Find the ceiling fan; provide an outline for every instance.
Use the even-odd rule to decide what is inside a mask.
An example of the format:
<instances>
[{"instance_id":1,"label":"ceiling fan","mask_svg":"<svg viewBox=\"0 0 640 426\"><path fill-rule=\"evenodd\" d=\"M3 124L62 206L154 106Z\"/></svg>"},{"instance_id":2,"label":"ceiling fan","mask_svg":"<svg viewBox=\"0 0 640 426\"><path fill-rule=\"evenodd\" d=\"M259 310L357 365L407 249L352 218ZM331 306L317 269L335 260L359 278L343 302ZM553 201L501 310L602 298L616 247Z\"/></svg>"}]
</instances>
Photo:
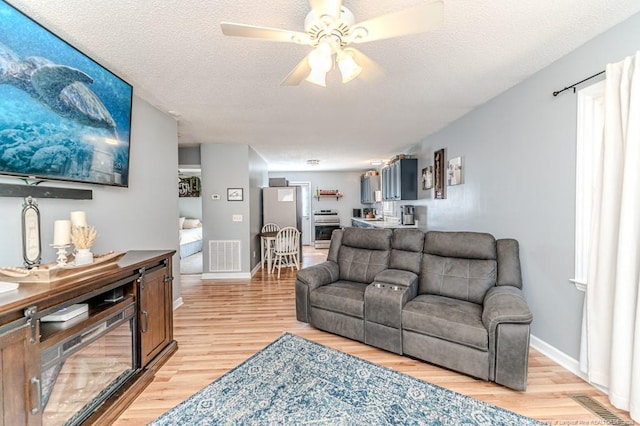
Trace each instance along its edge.
<instances>
[{"instance_id":1,"label":"ceiling fan","mask_svg":"<svg viewBox=\"0 0 640 426\"><path fill-rule=\"evenodd\" d=\"M286 85L298 85L304 80L314 84L326 87L326 73L336 65L340 70L344 84L357 77L367 80L373 80L382 76L384 72L376 63L361 52L349 45L425 32L437 28L443 21L443 0L423 1L418 5L396 12L384 15L355 24L355 18L351 11L343 5L341 0L309 0L311 8L305 19L303 32L225 22L221 23L222 32L226 35L264 39L272 41L289 42L310 46L314 49L298 63L281 84Z\"/></svg>"}]
</instances>

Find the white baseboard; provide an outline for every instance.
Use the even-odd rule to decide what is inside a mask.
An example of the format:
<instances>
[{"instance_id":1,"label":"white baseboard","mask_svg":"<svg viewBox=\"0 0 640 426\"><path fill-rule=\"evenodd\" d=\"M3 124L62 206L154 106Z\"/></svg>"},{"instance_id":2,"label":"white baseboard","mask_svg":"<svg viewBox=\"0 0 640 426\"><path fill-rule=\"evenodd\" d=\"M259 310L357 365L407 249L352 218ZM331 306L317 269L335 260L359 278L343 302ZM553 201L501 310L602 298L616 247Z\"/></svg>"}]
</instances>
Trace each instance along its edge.
<instances>
[{"instance_id":1,"label":"white baseboard","mask_svg":"<svg viewBox=\"0 0 640 426\"><path fill-rule=\"evenodd\" d=\"M260 263L259 263L252 269L251 273L251 277L253 277L261 268L262 264Z\"/></svg>"},{"instance_id":2,"label":"white baseboard","mask_svg":"<svg viewBox=\"0 0 640 426\"><path fill-rule=\"evenodd\" d=\"M183 298L182 297L178 297L180 298L174 300L173 303L173 309L174 311L178 308L184 304Z\"/></svg>"},{"instance_id":3,"label":"white baseboard","mask_svg":"<svg viewBox=\"0 0 640 426\"><path fill-rule=\"evenodd\" d=\"M575 375L586 381L588 381L586 376L580 369L579 361L571 357L531 334L531 347L535 349L553 361L557 363Z\"/></svg>"},{"instance_id":4,"label":"white baseboard","mask_svg":"<svg viewBox=\"0 0 640 426\"><path fill-rule=\"evenodd\" d=\"M259 271L261 267L261 263L259 263L248 273L204 273L201 275L201 279L250 279Z\"/></svg>"},{"instance_id":5,"label":"white baseboard","mask_svg":"<svg viewBox=\"0 0 640 426\"><path fill-rule=\"evenodd\" d=\"M201 279L205 280L210 279L249 279L252 277L251 273L246 273L202 273Z\"/></svg>"},{"instance_id":6,"label":"white baseboard","mask_svg":"<svg viewBox=\"0 0 640 426\"><path fill-rule=\"evenodd\" d=\"M594 387L608 396L608 389L594 383L590 383L587 375L580 370L580 365L579 361L571 357L531 334L531 344L530 346L540 352L547 357Z\"/></svg>"}]
</instances>

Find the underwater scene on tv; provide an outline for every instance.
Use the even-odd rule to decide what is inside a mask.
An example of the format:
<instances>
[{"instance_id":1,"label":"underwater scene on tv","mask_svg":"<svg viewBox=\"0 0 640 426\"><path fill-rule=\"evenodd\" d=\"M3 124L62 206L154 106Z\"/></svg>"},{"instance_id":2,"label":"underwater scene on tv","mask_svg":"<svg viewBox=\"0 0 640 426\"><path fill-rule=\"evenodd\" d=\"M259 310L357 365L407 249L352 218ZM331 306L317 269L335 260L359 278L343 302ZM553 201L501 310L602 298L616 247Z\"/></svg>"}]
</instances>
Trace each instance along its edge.
<instances>
[{"instance_id":1,"label":"underwater scene on tv","mask_svg":"<svg viewBox=\"0 0 640 426\"><path fill-rule=\"evenodd\" d=\"M130 85L53 34L4 1L0 0L0 174L46 180L51 179L128 187L131 121L132 89Z\"/></svg>"}]
</instances>

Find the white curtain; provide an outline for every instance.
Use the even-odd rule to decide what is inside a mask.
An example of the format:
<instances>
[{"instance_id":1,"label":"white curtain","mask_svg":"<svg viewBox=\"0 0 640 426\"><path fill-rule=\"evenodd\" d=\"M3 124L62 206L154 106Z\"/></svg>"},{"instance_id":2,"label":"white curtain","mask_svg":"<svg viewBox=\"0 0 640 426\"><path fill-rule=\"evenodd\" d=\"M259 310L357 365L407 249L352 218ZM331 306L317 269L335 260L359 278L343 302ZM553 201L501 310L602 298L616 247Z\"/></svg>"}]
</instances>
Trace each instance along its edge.
<instances>
[{"instance_id":1,"label":"white curtain","mask_svg":"<svg viewBox=\"0 0 640 426\"><path fill-rule=\"evenodd\" d=\"M608 388L610 402L618 408L628 411L634 420L640 422L640 182L640 51L621 62L607 65L606 72L604 137L596 152L601 161L597 162L594 178L593 210L586 307L587 321L587 347L588 377L591 382Z\"/></svg>"}]
</instances>

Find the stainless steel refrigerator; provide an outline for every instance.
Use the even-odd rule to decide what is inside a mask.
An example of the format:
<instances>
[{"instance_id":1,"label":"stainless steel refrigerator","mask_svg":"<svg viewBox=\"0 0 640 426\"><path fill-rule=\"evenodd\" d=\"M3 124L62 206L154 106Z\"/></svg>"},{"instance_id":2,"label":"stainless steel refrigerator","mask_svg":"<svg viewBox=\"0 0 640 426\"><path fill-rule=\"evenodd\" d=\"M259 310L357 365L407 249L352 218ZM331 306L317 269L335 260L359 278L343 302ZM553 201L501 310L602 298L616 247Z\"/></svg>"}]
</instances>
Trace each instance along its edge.
<instances>
[{"instance_id":1,"label":"stainless steel refrigerator","mask_svg":"<svg viewBox=\"0 0 640 426\"><path fill-rule=\"evenodd\" d=\"M302 209L301 188L298 186L289 186L287 187L267 187L263 188L263 224L270 223L275 223L281 227L291 226L296 228L302 233Z\"/></svg>"}]
</instances>

